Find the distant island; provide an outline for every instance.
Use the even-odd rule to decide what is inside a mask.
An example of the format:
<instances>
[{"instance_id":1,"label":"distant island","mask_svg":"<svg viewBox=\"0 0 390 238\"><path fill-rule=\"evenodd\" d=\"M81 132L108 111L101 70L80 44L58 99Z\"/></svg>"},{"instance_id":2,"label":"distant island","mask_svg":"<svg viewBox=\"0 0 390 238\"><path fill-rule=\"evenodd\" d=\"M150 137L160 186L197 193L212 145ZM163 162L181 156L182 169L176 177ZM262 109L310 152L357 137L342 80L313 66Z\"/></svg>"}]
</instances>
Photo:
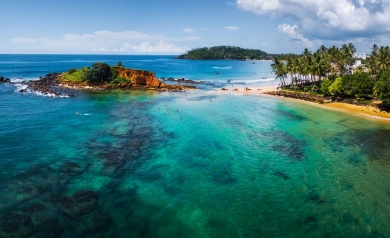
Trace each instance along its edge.
<instances>
[{"instance_id":1,"label":"distant island","mask_svg":"<svg viewBox=\"0 0 390 238\"><path fill-rule=\"evenodd\" d=\"M270 54L258 49L245 49L240 47L232 46L215 46L213 47L209 47L197 48L189 51L177 57L177 59L202 60L220 60L224 59L239 60L272 60L276 56L283 59L289 57L298 57L293 54L285 54L287 55L282 54L278 55L279 54Z\"/></svg>"}]
</instances>

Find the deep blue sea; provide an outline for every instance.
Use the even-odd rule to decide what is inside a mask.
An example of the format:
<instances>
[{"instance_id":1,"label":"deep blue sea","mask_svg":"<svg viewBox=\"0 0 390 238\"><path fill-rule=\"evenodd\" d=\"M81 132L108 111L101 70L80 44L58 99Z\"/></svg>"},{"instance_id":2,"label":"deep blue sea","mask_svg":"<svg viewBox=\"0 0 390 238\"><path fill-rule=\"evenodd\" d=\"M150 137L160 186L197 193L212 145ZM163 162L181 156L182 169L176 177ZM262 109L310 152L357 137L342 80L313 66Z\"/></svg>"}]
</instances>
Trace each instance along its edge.
<instances>
[{"instance_id":1,"label":"deep blue sea","mask_svg":"<svg viewBox=\"0 0 390 238\"><path fill-rule=\"evenodd\" d=\"M205 89L183 92L162 92L137 90L77 91L74 98L53 98L17 91L17 85L0 83L0 237L388 237L390 233L390 123L325 109L306 102L255 94L224 93L217 89L231 81L241 86L255 83L264 86L277 86L268 61L199 61L177 60L170 56L44 55L0 55L0 75L11 78L13 82L35 79L48 73L88 66L95 62L106 62L113 66L120 60L126 67L153 71L160 78L182 78L212 82Z\"/></svg>"}]
</instances>

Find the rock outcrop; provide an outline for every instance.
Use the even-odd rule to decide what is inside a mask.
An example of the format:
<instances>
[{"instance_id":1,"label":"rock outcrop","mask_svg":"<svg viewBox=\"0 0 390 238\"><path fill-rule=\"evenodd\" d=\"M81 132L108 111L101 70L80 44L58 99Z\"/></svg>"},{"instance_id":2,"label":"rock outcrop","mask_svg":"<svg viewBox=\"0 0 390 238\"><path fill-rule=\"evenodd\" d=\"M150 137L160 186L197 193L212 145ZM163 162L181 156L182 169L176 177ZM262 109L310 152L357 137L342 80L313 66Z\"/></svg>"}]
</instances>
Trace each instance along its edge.
<instances>
[{"instance_id":1,"label":"rock outcrop","mask_svg":"<svg viewBox=\"0 0 390 238\"><path fill-rule=\"evenodd\" d=\"M10 83L10 79L9 78L5 78L2 76L0 76L0 83Z\"/></svg>"},{"instance_id":2,"label":"rock outcrop","mask_svg":"<svg viewBox=\"0 0 390 238\"><path fill-rule=\"evenodd\" d=\"M131 88L140 89L150 89L162 91L181 91L187 89L196 89L196 86L166 84L158 79L153 72L141 70L127 69L123 67L117 67L118 78L126 79L118 84L107 83L103 84L90 84L85 81L81 83L74 83L61 80L63 74L53 73L48 74L44 77L38 80L34 80L27 82L22 82L22 84L27 84L27 88L22 88L19 92L39 92L45 95L49 95L55 97L72 97L75 95L66 91L69 89L78 89L76 90L85 89L97 89L101 90L108 89ZM9 82L9 79L5 79L0 76L0 82Z\"/></svg>"},{"instance_id":3,"label":"rock outcrop","mask_svg":"<svg viewBox=\"0 0 390 238\"><path fill-rule=\"evenodd\" d=\"M131 85L134 87L138 87L157 88L163 88L167 86L166 84L162 82L157 78L153 72L141 70L128 69L124 68L118 68L118 76L127 79L131 81Z\"/></svg>"}]
</instances>

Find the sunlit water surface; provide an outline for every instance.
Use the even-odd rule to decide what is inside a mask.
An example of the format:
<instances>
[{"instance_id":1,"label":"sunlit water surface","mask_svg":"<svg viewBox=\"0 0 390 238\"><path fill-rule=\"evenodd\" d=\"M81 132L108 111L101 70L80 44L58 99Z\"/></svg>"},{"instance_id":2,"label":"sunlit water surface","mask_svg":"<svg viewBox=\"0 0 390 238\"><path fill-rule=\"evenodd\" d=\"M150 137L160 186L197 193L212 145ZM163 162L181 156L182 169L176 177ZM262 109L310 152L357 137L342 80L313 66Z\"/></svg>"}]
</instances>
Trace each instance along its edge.
<instances>
[{"instance_id":1,"label":"sunlit water surface","mask_svg":"<svg viewBox=\"0 0 390 238\"><path fill-rule=\"evenodd\" d=\"M0 85L0 113L2 121L0 128L0 236L7 237L369 237L384 237L390 234L390 146L390 126L381 123L291 100L264 96L226 94L211 90L202 90L179 93L125 90L80 92L73 98L53 98L15 92L15 85ZM59 71L61 64L53 63L53 58L47 57L41 69ZM33 73L18 76L15 64L9 71L15 71L11 77L35 78ZM211 64L226 64L226 61L218 61ZM24 63L22 68L32 64Z\"/></svg>"}]
</instances>

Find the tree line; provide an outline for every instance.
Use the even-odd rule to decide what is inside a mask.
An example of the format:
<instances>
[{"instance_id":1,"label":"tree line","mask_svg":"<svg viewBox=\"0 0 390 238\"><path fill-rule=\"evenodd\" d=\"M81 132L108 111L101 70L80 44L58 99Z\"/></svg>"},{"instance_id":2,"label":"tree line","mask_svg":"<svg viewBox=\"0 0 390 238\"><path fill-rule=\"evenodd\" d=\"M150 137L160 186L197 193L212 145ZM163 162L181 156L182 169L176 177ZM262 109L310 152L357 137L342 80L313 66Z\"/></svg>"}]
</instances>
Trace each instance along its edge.
<instances>
[{"instance_id":1,"label":"tree line","mask_svg":"<svg viewBox=\"0 0 390 238\"><path fill-rule=\"evenodd\" d=\"M351 43L343 44L340 48L335 46L328 48L322 45L313 53L306 48L301 55L297 57L287 57L285 60L275 57L271 65L272 71L280 81L282 88L287 89L317 93L338 98L353 98L358 99L377 98L384 101L385 103L390 104L390 48L387 46L378 47L375 43L372 47L371 55L365 60L361 60L362 64L358 66L353 66L356 60L353 56L356 52L356 47ZM288 78L292 81L287 83Z\"/></svg>"},{"instance_id":2,"label":"tree line","mask_svg":"<svg viewBox=\"0 0 390 238\"><path fill-rule=\"evenodd\" d=\"M206 60L210 60L231 59L240 60L251 59L251 60L255 59L257 60L264 59L269 55L265 52L260 50L250 49L245 49L240 47L232 46L216 46L214 47L209 47L197 48L189 51L185 54L181 55L176 58L181 59L187 59Z\"/></svg>"}]
</instances>

